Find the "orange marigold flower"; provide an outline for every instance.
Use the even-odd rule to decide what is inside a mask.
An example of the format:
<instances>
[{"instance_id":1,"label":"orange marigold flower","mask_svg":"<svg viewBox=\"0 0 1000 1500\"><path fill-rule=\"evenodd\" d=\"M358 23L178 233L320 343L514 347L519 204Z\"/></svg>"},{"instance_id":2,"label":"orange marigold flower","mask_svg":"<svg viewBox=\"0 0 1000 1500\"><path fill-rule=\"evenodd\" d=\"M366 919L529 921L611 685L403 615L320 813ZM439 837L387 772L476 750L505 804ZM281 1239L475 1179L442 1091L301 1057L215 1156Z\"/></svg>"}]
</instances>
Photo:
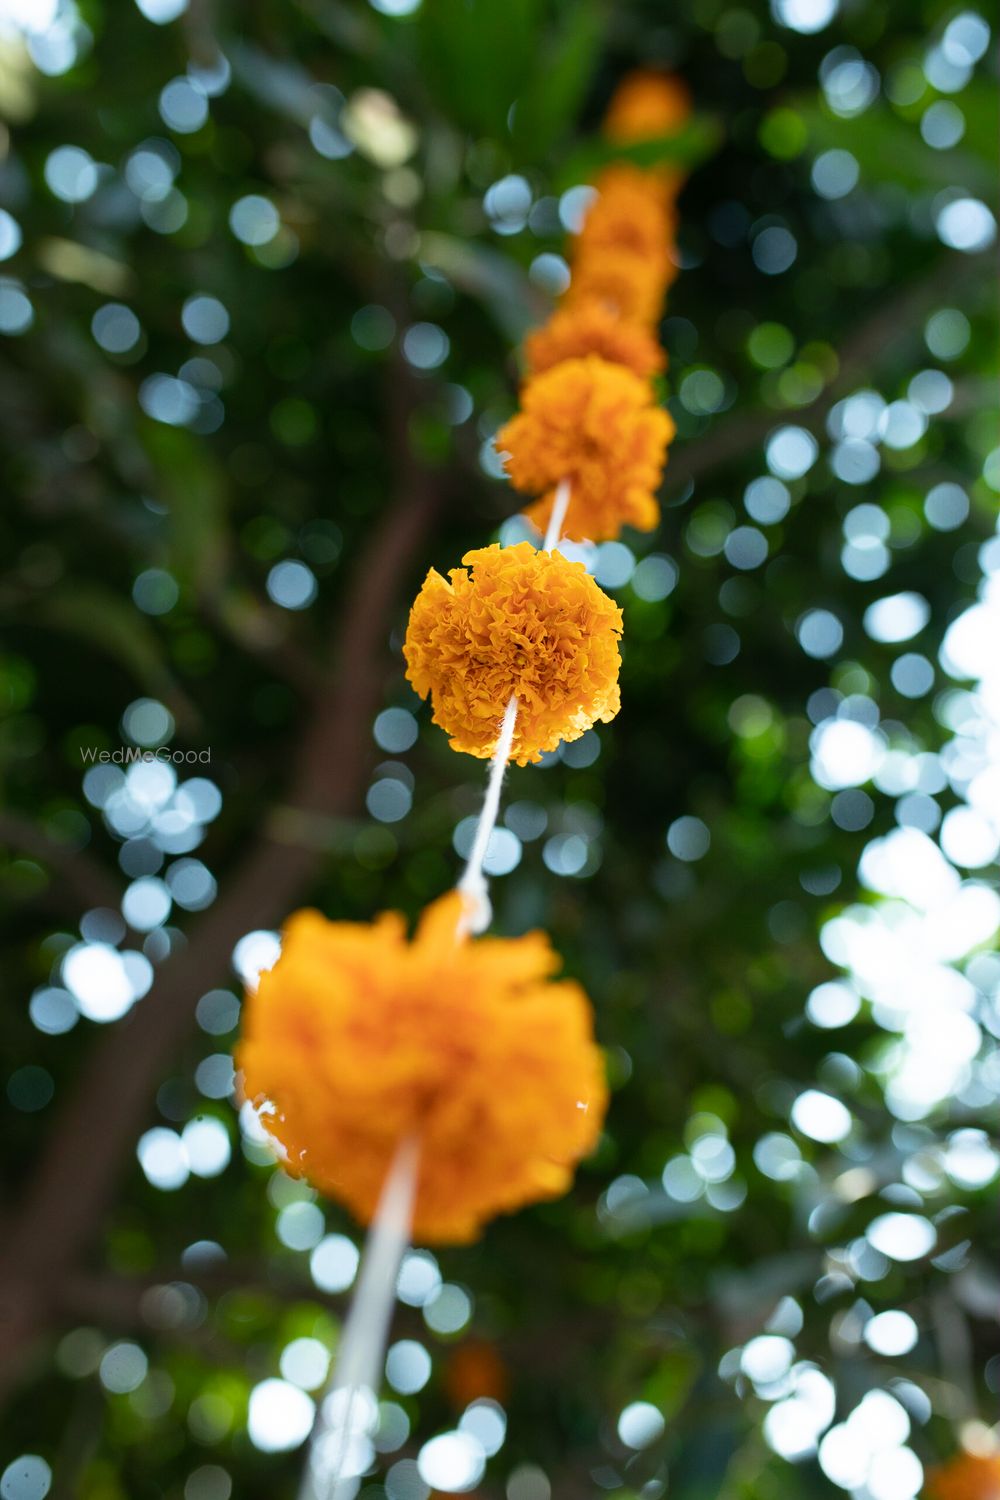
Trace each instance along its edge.
<instances>
[{"instance_id":1,"label":"orange marigold flower","mask_svg":"<svg viewBox=\"0 0 1000 1500\"><path fill-rule=\"evenodd\" d=\"M581 565L555 552L541 552L526 542L505 548L495 545L468 552L447 579L431 568L411 611L404 647L408 679L421 697L431 694L434 721L450 735L452 748L486 759L492 754L507 703L515 695L518 705L511 759L524 766L564 741L578 738L597 721L608 722L619 710L621 611Z\"/></svg>"},{"instance_id":2,"label":"orange marigold flower","mask_svg":"<svg viewBox=\"0 0 1000 1500\"><path fill-rule=\"evenodd\" d=\"M551 491L526 512L540 528L545 525L551 512L555 486L564 478L570 481L571 496L563 534L575 539L601 540L617 536L625 523L646 531L657 525L659 509L655 494L660 484L666 449L675 429L669 413L653 405L649 384L627 369L592 355L563 362L528 381L522 392L522 410L498 432L494 445L508 454L505 465L516 488L526 492Z\"/></svg>"},{"instance_id":3,"label":"orange marigold flower","mask_svg":"<svg viewBox=\"0 0 1000 1500\"><path fill-rule=\"evenodd\" d=\"M597 300L619 316L647 325L655 323L661 314L664 292L679 270L671 255L674 222L673 193L662 174L643 172L627 164L609 168L597 179L597 195L586 214L572 257L572 279L566 303L574 306L581 300Z\"/></svg>"},{"instance_id":4,"label":"orange marigold flower","mask_svg":"<svg viewBox=\"0 0 1000 1500\"><path fill-rule=\"evenodd\" d=\"M594 183L597 194L586 211L578 239L578 255L606 249L626 250L638 255L661 258L667 253L672 240L676 214L670 181L659 173L645 172L627 164L619 164L606 169Z\"/></svg>"},{"instance_id":5,"label":"orange marigold flower","mask_svg":"<svg viewBox=\"0 0 1000 1500\"><path fill-rule=\"evenodd\" d=\"M679 77L651 69L630 72L619 85L612 97L602 126L607 139L624 144L659 138L675 133L689 118L691 111L691 97L687 86Z\"/></svg>"},{"instance_id":6,"label":"orange marigold flower","mask_svg":"<svg viewBox=\"0 0 1000 1500\"><path fill-rule=\"evenodd\" d=\"M587 253L578 253L573 262L570 286L564 300L564 306L574 308L584 302L597 301L623 320L651 327L659 323L665 291L678 274L678 268L667 254L644 256L625 249L603 248Z\"/></svg>"},{"instance_id":7,"label":"orange marigold flower","mask_svg":"<svg viewBox=\"0 0 1000 1500\"><path fill-rule=\"evenodd\" d=\"M361 1222L370 1222L387 1172L402 1141L416 1137L420 1146L413 1232L417 1242L463 1243L475 1239L491 1216L567 1192L576 1163L595 1146L608 1100L601 1053L593 1038L591 1006L579 984L551 979L560 962L544 934L461 942L456 936L463 899L454 891L428 907L411 942L401 914L385 913L370 924L329 921L316 911L299 911L285 926L281 957L246 1000L243 1037L236 1054L244 1096L261 1106L263 1122L287 1153L285 1168L348 1207Z\"/></svg>"},{"instance_id":8,"label":"orange marigold flower","mask_svg":"<svg viewBox=\"0 0 1000 1500\"><path fill-rule=\"evenodd\" d=\"M581 301L556 312L544 326L527 335L524 345L527 368L531 374L537 374L568 359L594 354L609 362L625 366L644 379L649 379L666 368L666 355L651 333L641 324L624 321L598 300Z\"/></svg>"},{"instance_id":9,"label":"orange marigold flower","mask_svg":"<svg viewBox=\"0 0 1000 1500\"><path fill-rule=\"evenodd\" d=\"M946 1463L930 1470L927 1476L925 1494L928 1500L1000 1500L1000 1456L979 1456L962 1452Z\"/></svg>"}]
</instances>

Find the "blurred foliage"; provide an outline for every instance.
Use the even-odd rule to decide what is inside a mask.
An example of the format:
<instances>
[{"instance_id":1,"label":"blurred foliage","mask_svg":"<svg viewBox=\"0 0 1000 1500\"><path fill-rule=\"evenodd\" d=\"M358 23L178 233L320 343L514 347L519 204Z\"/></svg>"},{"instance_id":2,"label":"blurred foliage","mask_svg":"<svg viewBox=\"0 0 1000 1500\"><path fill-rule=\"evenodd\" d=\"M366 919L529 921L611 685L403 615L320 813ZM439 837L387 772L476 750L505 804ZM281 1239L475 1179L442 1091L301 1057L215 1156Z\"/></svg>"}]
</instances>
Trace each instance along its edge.
<instances>
[{"instance_id":1,"label":"blurred foliage","mask_svg":"<svg viewBox=\"0 0 1000 1500\"><path fill-rule=\"evenodd\" d=\"M472 1299L468 1326L436 1333L416 1307L400 1307L396 1333L430 1348L434 1373L419 1393L393 1396L411 1427L363 1486L367 1499L423 1500L407 1463L477 1395L500 1396L510 1425L480 1493L542 1500L580 1495L782 1500L842 1493L808 1448L792 1464L761 1425L792 1389L786 1370L756 1381L738 1351L766 1331L832 1382L840 1422L870 1390L894 1390L925 1464L985 1435L997 1392L994 1174L976 1186L939 1165L954 1130L997 1131L996 1005L981 993L982 1075L905 1119L885 1104L895 1038L865 1003L833 1031L803 1014L813 987L838 976L818 933L851 903L878 904L856 875L863 847L907 820L888 782L837 792L810 776L810 735L848 699L910 757L943 747L955 709L935 657L947 626L975 597L997 508L991 388L997 331L989 257L942 243L941 209L996 179L996 76L988 55L957 81L942 70L940 40L957 7L939 0L731 7L722 0L577 4L540 0L427 0L411 14L346 0L236 6L162 1L61 0L46 25L18 32L33 7L0 6L3 219L0 600L8 627L0 665L0 868L8 965L5 1211L15 1212L81 1066L104 1036L96 1020L39 1025L28 1012L76 943L119 942L114 911L130 885L202 856L224 896L257 838L281 814L325 666L349 622L359 559L390 499L428 475L443 504L393 598L383 705L418 715L419 738L396 751L370 742L371 785L415 786L411 812L388 820L362 806L322 829L322 875L306 895L331 916L365 919L386 906L414 912L455 878L454 826L478 807L482 767L453 755L403 682L398 646L409 600L428 566L451 567L515 510L488 446L516 399L515 339L546 312L565 237L558 199L602 160L596 126L614 83L635 64L669 65L690 82L698 115L670 149L692 172L681 199L683 269L668 306L669 403L678 423L660 530L598 560L627 618L621 718L544 769L512 770L506 794L524 836L519 866L494 884L499 930L544 925L594 1000L616 1092L603 1145L568 1199L494 1224L480 1245L439 1256L442 1274ZM278 1238L282 1214L303 1197L239 1129L216 1063L234 1037L205 1026L169 1056L147 1127L181 1131L195 1117L220 1120L234 1148L224 1172L162 1191L132 1161L89 1260L75 1270L15 1389L0 1460L38 1454L54 1469L53 1494L95 1500L293 1496L302 1452L261 1454L247 1436L248 1399L297 1337L335 1345L344 1303L310 1279L308 1248ZM83 752L137 740L211 757L177 775L209 777L223 793L222 812L187 844L127 826L82 794ZM916 372L946 370L951 395L910 443L878 446L868 479L838 476L833 404L862 389L905 403ZM931 605L920 644L936 687L901 693L895 645L862 626L871 602L904 590ZM813 435L819 447L767 521L745 496L781 426ZM906 1261L874 1250L865 1227L894 1208L934 1219L938 1249ZM788 1122L793 1103L810 1087L844 1101L854 1126L826 1145ZM157 965L209 919L179 900L168 924L124 941ZM867 1320L888 1309L913 1317L916 1345L891 1359L864 1341ZM628 1446L618 1413L648 1401L666 1418L647 1446ZM690 1150L706 1140L732 1146L724 1179L692 1179ZM968 493L970 514L939 526L926 496L943 483ZM929 109L958 108L965 128L950 146L927 144ZM191 297L218 299L229 324L216 340L198 329ZM803 619L821 609L834 621L835 645L804 650ZM145 699L164 706L174 727L143 741L134 714ZM860 533L881 571L860 570L848 543ZM908 1500L905 1475L859 1497ZM326 1229L358 1240L357 1228L324 1204ZM237 983L225 968L199 977L204 992ZM140 1379L116 1390L112 1349ZM818 161L857 180L828 192ZM102 1151L102 1099L93 1100L93 1152ZM815 32L781 19L829 12ZM943 781L938 816L961 798Z\"/></svg>"}]
</instances>

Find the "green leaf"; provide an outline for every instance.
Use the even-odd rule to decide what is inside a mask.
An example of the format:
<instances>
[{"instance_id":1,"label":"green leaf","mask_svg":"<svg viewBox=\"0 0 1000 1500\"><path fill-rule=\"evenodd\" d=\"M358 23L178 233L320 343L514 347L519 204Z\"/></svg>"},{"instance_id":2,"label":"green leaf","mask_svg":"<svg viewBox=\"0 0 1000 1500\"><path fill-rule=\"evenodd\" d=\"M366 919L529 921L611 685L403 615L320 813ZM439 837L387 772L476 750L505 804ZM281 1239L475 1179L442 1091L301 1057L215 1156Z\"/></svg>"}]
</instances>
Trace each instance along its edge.
<instances>
[{"instance_id":1,"label":"green leaf","mask_svg":"<svg viewBox=\"0 0 1000 1500\"><path fill-rule=\"evenodd\" d=\"M570 11L560 34L548 40L539 52L535 72L516 100L511 132L516 146L532 160L537 161L567 130L578 114L597 61L604 30L603 14L596 4L583 4Z\"/></svg>"},{"instance_id":2,"label":"green leaf","mask_svg":"<svg viewBox=\"0 0 1000 1500\"><path fill-rule=\"evenodd\" d=\"M961 186L991 199L995 180L995 142L1000 124L1000 97L984 82L982 87L969 86L962 95L967 128L960 144L946 150L930 149L921 137L917 122L902 118L885 103L874 105L853 119L834 115L822 104L801 99L795 107L808 129L809 148L814 156L831 149L847 150L859 161L863 183L890 181L924 192L936 183L943 187Z\"/></svg>"},{"instance_id":3,"label":"green leaf","mask_svg":"<svg viewBox=\"0 0 1000 1500\"><path fill-rule=\"evenodd\" d=\"M595 138L564 161L558 173L558 184L562 189L591 180L610 163L626 160L644 168L668 164L692 170L715 153L723 140L724 132L720 121L713 116L697 115L671 136L625 146Z\"/></svg>"},{"instance_id":4,"label":"green leaf","mask_svg":"<svg viewBox=\"0 0 1000 1500\"><path fill-rule=\"evenodd\" d=\"M536 56L539 47L541 19L539 0L507 0L500 6L493 0L433 0L421 8L418 23L423 78L438 105L465 129L498 137L506 135L509 110L524 85L524 59Z\"/></svg>"}]
</instances>

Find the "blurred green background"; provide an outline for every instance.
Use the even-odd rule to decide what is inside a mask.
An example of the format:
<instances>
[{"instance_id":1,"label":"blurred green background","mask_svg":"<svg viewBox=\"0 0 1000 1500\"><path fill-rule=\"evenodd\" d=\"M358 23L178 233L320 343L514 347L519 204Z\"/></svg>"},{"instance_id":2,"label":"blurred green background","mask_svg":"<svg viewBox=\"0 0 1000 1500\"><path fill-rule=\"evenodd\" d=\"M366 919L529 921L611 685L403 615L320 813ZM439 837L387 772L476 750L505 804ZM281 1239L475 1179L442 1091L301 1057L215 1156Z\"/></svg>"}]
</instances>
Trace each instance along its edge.
<instances>
[{"instance_id":1,"label":"blurred green background","mask_svg":"<svg viewBox=\"0 0 1000 1500\"><path fill-rule=\"evenodd\" d=\"M482 790L483 766L452 753L404 682L399 645L409 603L428 566L453 567L467 547L522 535L490 441L516 401L518 337L552 305L611 89L635 65L667 66L688 80L697 114L675 149L692 171L680 201L682 269L662 324L676 423L659 532L592 549L589 563L626 612L622 715L539 768L513 769L492 858L498 931L544 926L593 999L615 1089L604 1142L566 1200L496 1222L477 1246L408 1261L365 1500L426 1500L433 1488L524 1500L609 1495L687 1500L913 1500L927 1467L965 1444L988 1451L1000 1382L996 1248L1000 898L1000 605L995 400L996 74L986 7L892 0L574 4L540 0L117 0L0 0L0 434L5 502L0 515L0 875L5 950L0 1494L4 1500L221 1500L295 1495L307 1427L354 1276L358 1227L282 1174L230 1098L241 975L270 960L282 917L307 900L336 918L418 908L453 882ZM163 752L132 767L94 759L125 746Z\"/></svg>"}]
</instances>

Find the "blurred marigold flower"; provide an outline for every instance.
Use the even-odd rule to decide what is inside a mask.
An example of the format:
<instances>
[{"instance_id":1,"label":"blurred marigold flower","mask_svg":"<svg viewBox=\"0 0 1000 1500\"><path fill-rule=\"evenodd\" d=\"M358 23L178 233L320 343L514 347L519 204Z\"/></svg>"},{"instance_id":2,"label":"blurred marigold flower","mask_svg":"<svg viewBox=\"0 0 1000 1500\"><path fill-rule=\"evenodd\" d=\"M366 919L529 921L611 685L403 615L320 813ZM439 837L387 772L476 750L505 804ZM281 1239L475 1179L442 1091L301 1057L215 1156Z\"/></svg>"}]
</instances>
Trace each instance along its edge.
<instances>
[{"instance_id":1,"label":"blurred marigold flower","mask_svg":"<svg viewBox=\"0 0 1000 1500\"><path fill-rule=\"evenodd\" d=\"M626 250L638 255L664 258L672 242L676 220L674 195L681 182L658 172L646 172L627 164L617 164L604 170L593 184L598 194L587 209L577 241L576 256L607 249Z\"/></svg>"},{"instance_id":2,"label":"blurred marigold flower","mask_svg":"<svg viewBox=\"0 0 1000 1500\"><path fill-rule=\"evenodd\" d=\"M421 697L431 696L435 722L450 735L452 748L486 759L492 754L507 703L515 695L518 707L511 758L523 766L564 741L578 738L597 721L608 722L619 710L621 611L581 565L555 552L538 551L526 542L505 548L495 545L469 552L446 579L431 569L412 608L404 646L408 679Z\"/></svg>"},{"instance_id":3,"label":"blurred marigold flower","mask_svg":"<svg viewBox=\"0 0 1000 1500\"><path fill-rule=\"evenodd\" d=\"M644 531L656 526L660 510L655 495L661 481L667 446L674 433L674 422L667 412L653 405L648 383L626 368L593 355L565 361L528 381L522 391L522 409L496 435L495 446L509 455L505 465L515 487L527 493L550 491L526 512L539 528L548 522L556 485L564 478L570 481L571 497L563 532L571 538L598 540L616 537L625 523Z\"/></svg>"},{"instance_id":4,"label":"blurred marigold flower","mask_svg":"<svg viewBox=\"0 0 1000 1500\"><path fill-rule=\"evenodd\" d=\"M526 337L524 345L527 366L530 374L537 374L565 360L594 354L609 362L625 366L646 380L663 371L667 358L655 338L643 324L624 321L600 301L581 301L556 312L547 323Z\"/></svg>"},{"instance_id":5,"label":"blurred marigold flower","mask_svg":"<svg viewBox=\"0 0 1000 1500\"><path fill-rule=\"evenodd\" d=\"M350 1208L362 1223L371 1220L387 1171L404 1139L419 1140L419 1164L413 1231L415 1242L463 1243L475 1239L491 1216L567 1192L576 1163L593 1148L600 1133L607 1097L602 1055L594 1040L591 1006L575 981L551 979L560 962L544 933L469 941L456 938L462 898L454 891L426 909L411 942L402 915L386 912L370 924L329 921L316 911L297 912L285 926L281 957L247 997L243 1038L236 1055L245 1097L271 1108L262 1118L287 1153L286 1169Z\"/></svg>"},{"instance_id":6,"label":"blurred marigold flower","mask_svg":"<svg viewBox=\"0 0 1000 1500\"><path fill-rule=\"evenodd\" d=\"M666 253L645 256L627 249L604 247L592 251L578 252L572 266L570 286L564 300L564 307L575 307L583 302L597 301L624 320L652 327L660 321L665 290L675 278L679 269Z\"/></svg>"},{"instance_id":7,"label":"blurred marigold flower","mask_svg":"<svg viewBox=\"0 0 1000 1500\"><path fill-rule=\"evenodd\" d=\"M679 77L652 69L638 69L627 74L612 96L603 123L604 134L610 140L620 144L629 144L663 137L675 133L689 118L691 111L691 97L688 87Z\"/></svg>"},{"instance_id":8,"label":"blurred marigold flower","mask_svg":"<svg viewBox=\"0 0 1000 1500\"><path fill-rule=\"evenodd\" d=\"M924 1493L927 1500L1000 1500L1000 1455L981 1456L962 1452L946 1463L928 1471Z\"/></svg>"},{"instance_id":9,"label":"blurred marigold flower","mask_svg":"<svg viewBox=\"0 0 1000 1500\"><path fill-rule=\"evenodd\" d=\"M658 172L644 172L625 163L606 168L596 182L597 195L587 212L572 255L570 286L564 303L573 308L582 302L596 300L623 319L649 326L656 324L661 316L664 293L680 270L670 253L674 235L674 179Z\"/></svg>"}]
</instances>

